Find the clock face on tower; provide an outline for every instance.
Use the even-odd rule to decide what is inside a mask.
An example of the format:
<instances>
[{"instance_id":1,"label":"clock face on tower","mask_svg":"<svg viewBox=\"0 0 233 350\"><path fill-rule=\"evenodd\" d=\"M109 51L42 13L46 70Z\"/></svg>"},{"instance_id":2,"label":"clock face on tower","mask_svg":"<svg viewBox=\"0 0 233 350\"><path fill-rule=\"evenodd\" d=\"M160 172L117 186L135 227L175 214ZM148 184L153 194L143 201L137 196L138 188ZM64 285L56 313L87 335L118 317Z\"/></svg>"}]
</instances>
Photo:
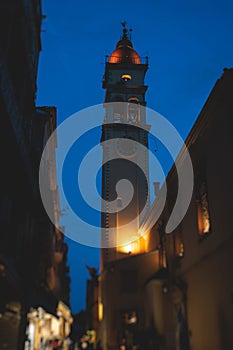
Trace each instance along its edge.
<instances>
[{"instance_id":1,"label":"clock face on tower","mask_svg":"<svg viewBox=\"0 0 233 350\"><path fill-rule=\"evenodd\" d=\"M117 152L119 155L125 158L134 156L136 153L138 148L137 143L133 138L125 136L123 136L123 137L116 140L115 144Z\"/></svg>"}]
</instances>

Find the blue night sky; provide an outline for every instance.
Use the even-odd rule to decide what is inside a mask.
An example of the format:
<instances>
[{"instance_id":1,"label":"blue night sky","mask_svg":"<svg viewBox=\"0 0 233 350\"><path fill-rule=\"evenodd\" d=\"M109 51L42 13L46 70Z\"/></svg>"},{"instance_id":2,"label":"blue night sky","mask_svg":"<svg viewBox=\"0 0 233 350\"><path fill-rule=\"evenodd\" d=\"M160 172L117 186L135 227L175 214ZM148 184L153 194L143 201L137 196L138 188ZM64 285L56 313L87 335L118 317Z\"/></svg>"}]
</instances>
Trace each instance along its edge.
<instances>
[{"instance_id":1,"label":"blue night sky","mask_svg":"<svg viewBox=\"0 0 233 350\"><path fill-rule=\"evenodd\" d=\"M232 43L233 25L233 2L229 0L216 1L204 0L188 1L181 0L171 1L153 0L135 1L86 1L82 2L75 0L44 0L42 5L43 13L47 18L43 20L42 31L42 50L39 63L37 105L56 106L58 111L58 124L74 113L89 106L102 103L104 98L104 91L102 87L102 79L104 72L105 55L109 54L113 51L122 31L121 22L126 21L129 27L133 27L132 40L134 47L140 56L149 56L149 68L146 78L146 83L149 87L146 97L148 107L157 111L167 118L176 128L182 137L186 137L205 102L216 81L222 74L224 68L229 68L233 66L233 47ZM67 238L69 246L69 263L72 281L71 286L71 304L73 314L85 308L85 286L88 275L85 264L99 268L99 249L83 246ZM171 164L170 160L162 159L165 171L169 170Z\"/></svg>"}]
</instances>

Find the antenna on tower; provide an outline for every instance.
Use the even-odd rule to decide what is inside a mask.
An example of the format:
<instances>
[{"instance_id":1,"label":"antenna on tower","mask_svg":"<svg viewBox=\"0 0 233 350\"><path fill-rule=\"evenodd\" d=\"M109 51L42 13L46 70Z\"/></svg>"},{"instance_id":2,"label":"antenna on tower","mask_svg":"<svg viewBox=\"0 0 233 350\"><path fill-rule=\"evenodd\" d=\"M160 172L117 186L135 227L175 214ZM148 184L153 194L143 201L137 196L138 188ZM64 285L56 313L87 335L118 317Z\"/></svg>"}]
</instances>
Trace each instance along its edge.
<instances>
[{"instance_id":1,"label":"antenna on tower","mask_svg":"<svg viewBox=\"0 0 233 350\"><path fill-rule=\"evenodd\" d=\"M129 30L130 34L129 35L129 39L132 40L132 31L133 31L131 27Z\"/></svg>"}]
</instances>

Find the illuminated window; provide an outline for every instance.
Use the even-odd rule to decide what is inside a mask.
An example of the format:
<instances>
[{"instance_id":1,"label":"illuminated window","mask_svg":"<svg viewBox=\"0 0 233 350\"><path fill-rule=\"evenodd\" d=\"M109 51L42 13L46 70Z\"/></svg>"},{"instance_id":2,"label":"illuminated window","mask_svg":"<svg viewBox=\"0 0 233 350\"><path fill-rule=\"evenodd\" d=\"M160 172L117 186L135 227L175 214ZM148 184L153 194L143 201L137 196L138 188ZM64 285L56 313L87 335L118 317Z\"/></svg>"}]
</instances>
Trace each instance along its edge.
<instances>
[{"instance_id":1,"label":"illuminated window","mask_svg":"<svg viewBox=\"0 0 233 350\"><path fill-rule=\"evenodd\" d=\"M207 191L205 182L203 182L200 187L196 202L197 204L197 212L198 228L198 232L200 236L205 236L210 233L211 227L210 219L209 206Z\"/></svg>"},{"instance_id":2,"label":"illuminated window","mask_svg":"<svg viewBox=\"0 0 233 350\"><path fill-rule=\"evenodd\" d=\"M128 311L123 312L121 316L122 322L125 325L132 325L137 323L137 315L136 311L133 311L129 310L131 311L126 310Z\"/></svg>"},{"instance_id":3,"label":"illuminated window","mask_svg":"<svg viewBox=\"0 0 233 350\"><path fill-rule=\"evenodd\" d=\"M121 77L122 80L126 82L130 80L131 80L132 76L131 78L131 75L127 74L123 74Z\"/></svg>"},{"instance_id":4,"label":"illuminated window","mask_svg":"<svg viewBox=\"0 0 233 350\"><path fill-rule=\"evenodd\" d=\"M180 230L177 230L174 235L175 252L175 256L178 258L183 258L184 256L185 251L184 246L183 240L182 237Z\"/></svg>"},{"instance_id":5,"label":"illuminated window","mask_svg":"<svg viewBox=\"0 0 233 350\"><path fill-rule=\"evenodd\" d=\"M98 320L101 321L102 321L103 317L103 306L102 302L99 301L98 304Z\"/></svg>"}]
</instances>

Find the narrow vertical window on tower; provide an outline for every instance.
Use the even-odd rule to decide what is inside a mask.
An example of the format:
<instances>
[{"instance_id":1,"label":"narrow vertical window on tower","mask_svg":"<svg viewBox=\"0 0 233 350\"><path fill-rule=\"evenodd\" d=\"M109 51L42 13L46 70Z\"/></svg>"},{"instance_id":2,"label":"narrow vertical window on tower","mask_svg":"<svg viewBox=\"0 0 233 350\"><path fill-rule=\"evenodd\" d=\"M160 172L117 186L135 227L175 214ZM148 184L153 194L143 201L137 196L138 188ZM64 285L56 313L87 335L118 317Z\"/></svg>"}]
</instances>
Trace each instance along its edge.
<instances>
[{"instance_id":1,"label":"narrow vertical window on tower","mask_svg":"<svg viewBox=\"0 0 233 350\"><path fill-rule=\"evenodd\" d=\"M128 101L128 117L127 115L128 122L139 123L140 121L140 107L139 100L136 98L130 98Z\"/></svg>"},{"instance_id":2,"label":"narrow vertical window on tower","mask_svg":"<svg viewBox=\"0 0 233 350\"><path fill-rule=\"evenodd\" d=\"M119 123L124 122L124 107L123 100L121 96L115 96L112 101L113 103L114 101L113 114L113 121Z\"/></svg>"}]
</instances>

